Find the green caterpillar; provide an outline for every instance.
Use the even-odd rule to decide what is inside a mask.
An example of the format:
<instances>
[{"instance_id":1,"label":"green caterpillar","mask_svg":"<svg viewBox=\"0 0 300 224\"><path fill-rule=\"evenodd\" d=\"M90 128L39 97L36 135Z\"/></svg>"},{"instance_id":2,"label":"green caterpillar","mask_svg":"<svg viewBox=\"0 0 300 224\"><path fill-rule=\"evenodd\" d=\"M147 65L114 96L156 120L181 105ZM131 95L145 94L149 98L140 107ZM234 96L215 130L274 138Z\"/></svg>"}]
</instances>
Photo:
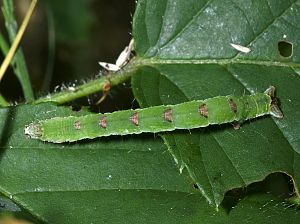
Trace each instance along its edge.
<instances>
[{"instance_id":1,"label":"green caterpillar","mask_svg":"<svg viewBox=\"0 0 300 224\"><path fill-rule=\"evenodd\" d=\"M25 134L32 138L55 143L71 142L83 139L94 139L92 138L114 135L119 135L138 134L146 132L155 133L159 132L172 131L176 129L190 129L231 122L236 122L241 123L247 120L269 114L277 118L282 118L283 115L279 108L275 96L274 98L275 87L271 86L263 93L257 93L253 95L246 95L239 97L232 95L215 97L204 100L198 100L186 102L174 105L164 105L151 107L142 109L118 111L112 113L98 114L91 114L83 116L56 117L44 120L36 121L25 127Z\"/></svg>"}]
</instances>

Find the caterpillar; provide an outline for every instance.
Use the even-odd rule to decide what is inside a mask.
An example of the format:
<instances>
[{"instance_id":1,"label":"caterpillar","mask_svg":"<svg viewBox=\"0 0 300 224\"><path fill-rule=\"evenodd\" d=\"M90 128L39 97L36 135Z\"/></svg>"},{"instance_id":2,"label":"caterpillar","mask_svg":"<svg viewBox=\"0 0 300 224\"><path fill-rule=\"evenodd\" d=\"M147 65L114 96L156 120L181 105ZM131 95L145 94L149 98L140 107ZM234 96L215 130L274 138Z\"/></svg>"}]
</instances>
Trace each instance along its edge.
<instances>
[{"instance_id":1,"label":"caterpillar","mask_svg":"<svg viewBox=\"0 0 300 224\"><path fill-rule=\"evenodd\" d=\"M275 91L275 87L271 86L263 93L258 93L251 95L245 95L238 97L233 95L223 96L219 96L203 100L198 100L190 101L174 105L163 105L150 107L142 109L118 111L112 113L96 114L92 114L81 116L57 117L33 122L25 127L25 134L31 138L54 143L72 142L83 139L90 139L113 135L119 135L138 134L146 132L155 133L159 132L172 131L176 129L191 129L232 122L236 122L239 124L247 120L266 115L271 115L277 118L281 118L284 116L278 106L277 100L274 95Z\"/></svg>"}]
</instances>

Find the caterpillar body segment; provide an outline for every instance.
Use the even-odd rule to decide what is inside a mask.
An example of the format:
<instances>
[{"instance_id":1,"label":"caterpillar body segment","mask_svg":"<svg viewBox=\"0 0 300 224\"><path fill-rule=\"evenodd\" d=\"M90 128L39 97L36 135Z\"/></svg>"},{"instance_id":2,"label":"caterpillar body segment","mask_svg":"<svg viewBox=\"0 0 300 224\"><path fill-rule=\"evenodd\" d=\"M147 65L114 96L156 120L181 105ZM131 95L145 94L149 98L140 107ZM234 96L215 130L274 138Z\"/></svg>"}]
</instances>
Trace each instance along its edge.
<instances>
[{"instance_id":1,"label":"caterpillar body segment","mask_svg":"<svg viewBox=\"0 0 300 224\"><path fill-rule=\"evenodd\" d=\"M71 142L83 139L90 139L113 135L119 135L138 134L146 132L155 133L159 132L172 131L176 129L190 129L204 127L210 125L227 123L232 122L242 123L244 121L269 114L277 118L282 118L283 116L277 104L276 98L274 96L275 88L271 86L263 93L258 93L251 95L246 95L239 97L232 95L215 97L204 100L196 100L173 105L161 105L142 109L118 111L112 113L98 114L91 114L83 116L56 117L49 119L32 122L32 123L25 127L25 134L32 138L55 143Z\"/></svg>"}]
</instances>

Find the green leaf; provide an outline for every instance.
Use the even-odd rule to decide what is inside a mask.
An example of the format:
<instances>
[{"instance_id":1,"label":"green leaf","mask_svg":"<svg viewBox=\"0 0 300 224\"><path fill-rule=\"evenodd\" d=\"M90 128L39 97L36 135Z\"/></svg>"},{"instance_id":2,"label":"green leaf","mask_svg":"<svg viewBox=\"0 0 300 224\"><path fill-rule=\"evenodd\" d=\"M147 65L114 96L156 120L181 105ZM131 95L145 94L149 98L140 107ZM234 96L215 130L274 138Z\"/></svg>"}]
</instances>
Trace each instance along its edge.
<instances>
[{"instance_id":1,"label":"green leaf","mask_svg":"<svg viewBox=\"0 0 300 224\"><path fill-rule=\"evenodd\" d=\"M47 3L52 11L55 24L56 34L56 39L60 41L75 43L81 41L85 41L89 34L92 18L92 16L89 10L89 6L87 2L83 0L77 0L75 4L74 1L70 0L61 1L57 0L46 0Z\"/></svg>"},{"instance_id":2,"label":"green leaf","mask_svg":"<svg viewBox=\"0 0 300 224\"><path fill-rule=\"evenodd\" d=\"M139 208L143 213L151 201L153 209L158 213L160 209L175 206L183 201L188 202L188 197L195 201L201 200L198 191L194 189L193 184L187 175L179 175L172 159L166 152L166 148L158 138L141 136L137 138L127 137L104 138L93 141L81 142L74 144L48 144L41 141L26 138L24 131L24 126L35 120L49 118L54 116L79 115L84 113L71 112L68 108L60 108L50 105L29 106L4 109L0 110L1 146L0 179L0 188L1 192L20 206L31 212L39 219L52 223L88 223L84 221L88 216L95 221L103 215L105 219L112 218L121 219L121 214L115 217L108 211L118 208L123 212L134 212ZM191 210L198 214L198 206L194 204L186 206L196 206ZM143 200L148 201L145 205L141 208ZM178 208L178 212L184 213L183 208Z\"/></svg>"},{"instance_id":3,"label":"green leaf","mask_svg":"<svg viewBox=\"0 0 300 224\"><path fill-rule=\"evenodd\" d=\"M137 56L136 60L141 66L132 79L132 83L135 96L142 107L164 104L173 104L195 99L204 99L215 96L232 94L241 95L247 92L263 91L271 85L275 85L284 115L282 121L267 117L244 123L239 131L233 129L231 125L213 126L209 128L190 131L179 131L162 136L180 169L186 168L190 176L197 184L205 197L209 202L217 206L221 203L226 191L234 188L247 186L251 183L263 180L268 174L276 172L283 172L292 176L295 182L295 187L299 190L300 178L300 139L299 135L300 127L300 93L298 89L300 82L300 41L299 36L300 0L254 1L231 0L219 1L210 1L198 0L184 1L176 0L172 1L140 0L134 19L134 27L133 32L135 39ZM247 47L252 50L248 54L238 51L232 47L231 43ZM285 58L287 50L281 47L292 48L292 55Z\"/></svg>"},{"instance_id":4,"label":"green leaf","mask_svg":"<svg viewBox=\"0 0 300 224\"><path fill-rule=\"evenodd\" d=\"M246 198L242 199L236 207L233 207L229 214L228 223L275 223L289 223L293 224L298 222L299 218L299 211L293 209L289 209L293 206L284 202L279 201L275 198L270 195L260 194L262 195L256 194L258 195L252 195Z\"/></svg>"},{"instance_id":5,"label":"green leaf","mask_svg":"<svg viewBox=\"0 0 300 224\"><path fill-rule=\"evenodd\" d=\"M55 116L80 115L85 112L71 112L69 108L64 108L46 104L29 106L12 107L0 110L1 146L0 175L0 191L14 203L5 202L5 206L10 205L9 211L19 212L18 206L22 208L33 215L37 220L52 224L59 223L193 223L241 223L244 219L253 224L258 219L270 224L274 219L279 223L293 223L300 218L300 213L289 205L273 197L261 195L243 199L230 213L222 207L217 211L207 204L186 173L179 174L170 155L166 152L166 148L158 138L146 135L127 137L100 138L94 141L82 141L72 144L52 144L26 138L24 134L25 125L36 119L44 119Z\"/></svg>"},{"instance_id":6,"label":"green leaf","mask_svg":"<svg viewBox=\"0 0 300 224\"><path fill-rule=\"evenodd\" d=\"M17 78L18 78L23 90L24 96L27 102L30 102L34 100L34 96L30 81L30 77L28 71L25 59L22 48L20 47L19 47L14 56L11 62L11 65ZM4 0L3 2L3 6L1 7L5 20L6 30L7 30L10 41L12 45L17 35L18 26L14 16L14 5L12 0ZM2 34L0 32L0 48L4 55L7 55L9 49L8 45L4 39Z\"/></svg>"}]
</instances>

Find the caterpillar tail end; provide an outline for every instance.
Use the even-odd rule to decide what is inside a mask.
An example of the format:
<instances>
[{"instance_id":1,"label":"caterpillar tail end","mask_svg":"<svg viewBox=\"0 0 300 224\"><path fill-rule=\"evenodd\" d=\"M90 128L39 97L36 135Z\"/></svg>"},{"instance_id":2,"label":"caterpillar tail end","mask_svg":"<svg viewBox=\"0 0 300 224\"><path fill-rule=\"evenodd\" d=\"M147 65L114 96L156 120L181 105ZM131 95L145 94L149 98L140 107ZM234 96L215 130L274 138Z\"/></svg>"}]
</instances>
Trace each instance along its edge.
<instances>
[{"instance_id":1,"label":"caterpillar tail end","mask_svg":"<svg viewBox=\"0 0 300 224\"><path fill-rule=\"evenodd\" d=\"M24 132L27 137L34 139L40 139L42 136L43 131L40 123L36 122L32 122L34 123L30 123L29 125L25 126Z\"/></svg>"},{"instance_id":2,"label":"caterpillar tail end","mask_svg":"<svg viewBox=\"0 0 300 224\"><path fill-rule=\"evenodd\" d=\"M270 111L270 115L276 118L281 119L283 118L283 114L279 107L279 102L277 98L275 96L275 88L274 86L270 86L264 93L270 96L272 101L271 102Z\"/></svg>"},{"instance_id":3,"label":"caterpillar tail end","mask_svg":"<svg viewBox=\"0 0 300 224\"><path fill-rule=\"evenodd\" d=\"M281 119L283 118L283 114L279 107L278 106L278 105L273 103L273 100L271 106L270 115L271 115L276 118Z\"/></svg>"},{"instance_id":4,"label":"caterpillar tail end","mask_svg":"<svg viewBox=\"0 0 300 224\"><path fill-rule=\"evenodd\" d=\"M266 89L264 93L270 96L271 97L275 97L275 87L273 86L271 86L267 89Z\"/></svg>"}]
</instances>

